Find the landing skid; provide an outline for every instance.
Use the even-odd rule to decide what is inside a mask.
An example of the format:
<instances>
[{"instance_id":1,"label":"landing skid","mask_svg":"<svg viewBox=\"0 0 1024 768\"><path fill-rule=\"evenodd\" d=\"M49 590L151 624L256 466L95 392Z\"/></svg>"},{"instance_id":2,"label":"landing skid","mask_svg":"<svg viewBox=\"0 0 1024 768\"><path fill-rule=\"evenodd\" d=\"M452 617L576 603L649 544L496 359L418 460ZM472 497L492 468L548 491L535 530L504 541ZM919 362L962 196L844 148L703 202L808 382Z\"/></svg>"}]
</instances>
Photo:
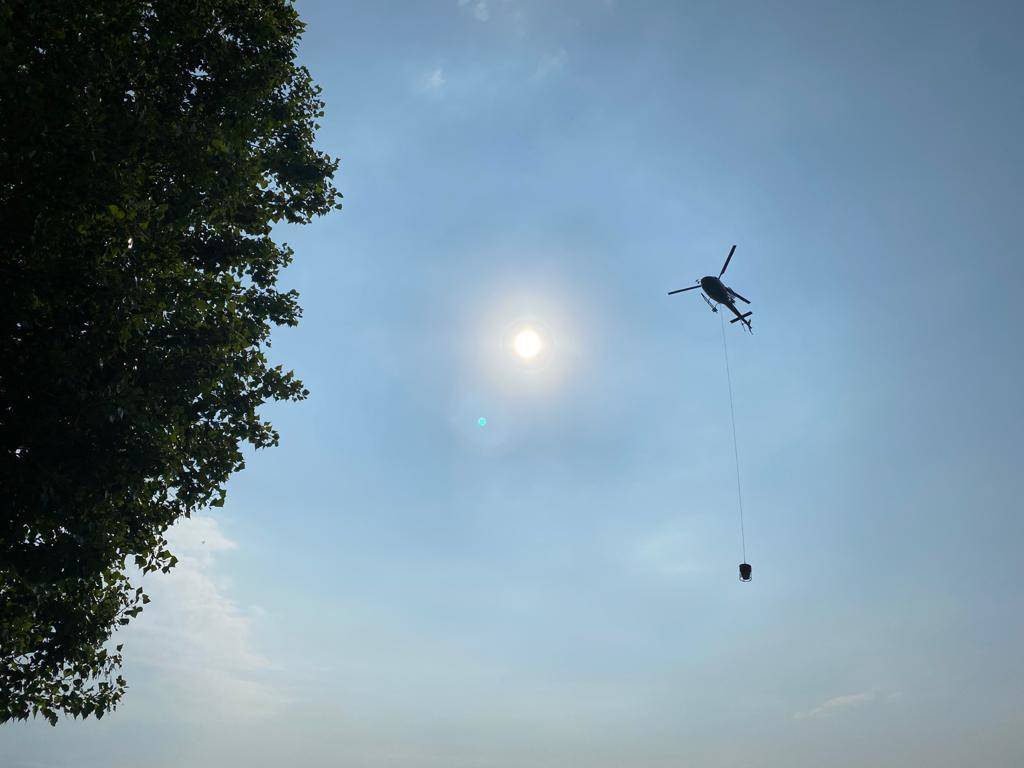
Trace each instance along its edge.
<instances>
[{"instance_id":1,"label":"landing skid","mask_svg":"<svg viewBox=\"0 0 1024 768\"><path fill-rule=\"evenodd\" d=\"M717 306L712 303L702 292L701 296L711 309L714 314L718 312Z\"/></svg>"}]
</instances>

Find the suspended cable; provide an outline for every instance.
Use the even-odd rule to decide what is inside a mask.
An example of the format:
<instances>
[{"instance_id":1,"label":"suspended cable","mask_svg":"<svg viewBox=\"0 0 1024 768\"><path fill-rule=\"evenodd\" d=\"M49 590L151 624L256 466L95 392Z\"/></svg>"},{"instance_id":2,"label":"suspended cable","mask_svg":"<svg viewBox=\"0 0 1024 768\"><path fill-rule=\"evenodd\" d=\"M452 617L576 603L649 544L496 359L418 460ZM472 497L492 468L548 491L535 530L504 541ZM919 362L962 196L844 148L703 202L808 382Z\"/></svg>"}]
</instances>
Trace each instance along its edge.
<instances>
[{"instance_id":1,"label":"suspended cable","mask_svg":"<svg viewBox=\"0 0 1024 768\"><path fill-rule=\"evenodd\" d=\"M738 453L738 445L731 378L726 338L724 313L721 318L723 345L727 376L734 446L734 454L736 470L736 478L739 512L739 518L743 559L743 563L746 564L744 517L740 475L740 469Z\"/></svg>"}]
</instances>

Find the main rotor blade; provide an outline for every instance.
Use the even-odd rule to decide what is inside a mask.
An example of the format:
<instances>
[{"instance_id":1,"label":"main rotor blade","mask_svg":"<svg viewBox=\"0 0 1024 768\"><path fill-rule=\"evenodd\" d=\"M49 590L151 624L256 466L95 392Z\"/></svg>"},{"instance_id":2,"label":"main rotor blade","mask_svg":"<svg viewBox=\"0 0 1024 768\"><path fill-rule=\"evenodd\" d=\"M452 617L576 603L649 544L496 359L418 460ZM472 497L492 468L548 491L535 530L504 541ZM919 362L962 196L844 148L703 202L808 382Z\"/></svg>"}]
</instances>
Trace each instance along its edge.
<instances>
[{"instance_id":1,"label":"main rotor blade","mask_svg":"<svg viewBox=\"0 0 1024 768\"><path fill-rule=\"evenodd\" d=\"M727 288L730 294L744 302L750 304L751 302L747 299L731 288Z\"/></svg>"},{"instance_id":2,"label":"main rotor blade","mask_svg":"<svg viewBox=\"0 0 1024 768\"><path fill-rule=\"evenodd\" d=\"M671 295L691 290L697 289L701 287L700 285L695 285L690 287L676 290L668 292L668 295Z\"/></svg>"},{"instance_id":3,"label":"main rotor blade","mask_svg":"<svg viewBox=\"0 0 1024 768\"><path fill-rule=\"evenodd\" d=\"M718 277L721 278L728 266L735 251L737 246L734 244L731 249L723 266Z\"/></svg>"}]
</instances>

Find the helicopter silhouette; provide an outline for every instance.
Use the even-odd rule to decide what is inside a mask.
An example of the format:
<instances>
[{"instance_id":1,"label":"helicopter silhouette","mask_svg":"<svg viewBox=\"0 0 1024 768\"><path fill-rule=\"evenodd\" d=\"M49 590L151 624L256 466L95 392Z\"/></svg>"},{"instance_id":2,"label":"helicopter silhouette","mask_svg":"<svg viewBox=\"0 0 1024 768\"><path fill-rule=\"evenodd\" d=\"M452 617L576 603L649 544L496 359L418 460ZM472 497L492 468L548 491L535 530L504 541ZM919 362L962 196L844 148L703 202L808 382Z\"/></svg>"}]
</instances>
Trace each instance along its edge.
<instances>
[{"instance_id":1,"label":"helicopter silhouette","mask_svg":"<svg viewBox=\"0 0 1024 768\"><path fill-rule=\"evenodd\" d=\"M715 313L719 312L717 304L724 304L737 316L729 321L731 323L741 322L751 334L752 326L748 318L752 315L752 310L742 314L735 305L735 300L737 299L749 305L750 301L723 283L721 279L729 265L737 246L733 245L718 276L706 276L696 281L696 285L668 292L671 295L699 288L703 291L702 297Z\"/></svg>"}]
</instances>

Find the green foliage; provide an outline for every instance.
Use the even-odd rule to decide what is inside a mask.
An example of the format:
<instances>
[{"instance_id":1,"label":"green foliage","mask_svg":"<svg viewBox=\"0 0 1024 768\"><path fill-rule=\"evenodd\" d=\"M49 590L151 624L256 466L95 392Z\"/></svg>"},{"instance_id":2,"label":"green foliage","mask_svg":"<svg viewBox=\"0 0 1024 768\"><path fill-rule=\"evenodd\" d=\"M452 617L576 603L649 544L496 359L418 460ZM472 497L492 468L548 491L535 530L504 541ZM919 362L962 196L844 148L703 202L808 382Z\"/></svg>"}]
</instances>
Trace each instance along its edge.
<instances>
[{"instance_id":1,"label":"green foliage","mask_svg":"<svg viewBox=\"0 0 1024 768\"><path fill-rule=\"evenodd\" d=\"M293 61L302 23L287 0L0 0L0 542L0 722L40 715L55 723L59 714L99 717L114 708L125 692L120 644L111 648L111 633L138 615L148 598L130 582L130 572L168 571L175 563L163 534L174 521L208 505L221 506L227 477L243 467L242 445L275 446L279 436L256 412L266 400L299 400L307 395L300 382L264 357L273 325L295 325L300 314L296 293L276 291L276 278L293 253L269 237L273 222L304 223L341 205L331 181L338 163L312 147L323 105L307 70Z\"/></svg>"}]
</instances>

